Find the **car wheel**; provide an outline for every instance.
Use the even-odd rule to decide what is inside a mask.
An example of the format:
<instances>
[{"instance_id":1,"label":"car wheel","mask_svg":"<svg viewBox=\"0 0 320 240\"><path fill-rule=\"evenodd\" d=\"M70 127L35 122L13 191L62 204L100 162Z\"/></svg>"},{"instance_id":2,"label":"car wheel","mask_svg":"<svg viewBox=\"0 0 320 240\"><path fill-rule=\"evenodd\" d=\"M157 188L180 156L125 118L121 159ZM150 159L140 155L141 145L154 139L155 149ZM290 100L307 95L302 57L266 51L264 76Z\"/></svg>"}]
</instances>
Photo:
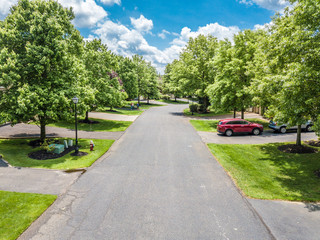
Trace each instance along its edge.
<instances>
[{"instance_id":1,"label":"car wheel","mask_svg":"<svg viewBox=\"0 0 320 240\"><path fill-rule=\"evenodd\" d=\"M256 128L254 129L253 129L252 133L255 135L259 135L261 131L259 130L261 129Z\"/></svg>"},{"instance_id":2,"label":"car wheel","mask_svg":"<svg viewBox=\"0 0 320 240\"><path fill-rule=\"evenodd\" d=\"M280 130L280 132L284 134L285 132L286 134L286 127L281 127Z\"/></svg>"},{"instance_id":3,"label":"car wheel","mask_svg":"<svg viewBox=\"0 0 320 240\"><path fill-rule=\"evenodd\" d=\"M229 129L225 131L225 135L228 136L232 136L233 132L233 131Z\"/></svg>"},{"instance_id":4,"label":"car wheel","mask_svg":"<svg viewBox=\"0 0 320 240\"><path fill-rule=\"evenodd\" d=\"M311 125L307 125L306 130L306 132L311 132L313 130L311 128L313 127Z\"/></svg>"}]
</instances>

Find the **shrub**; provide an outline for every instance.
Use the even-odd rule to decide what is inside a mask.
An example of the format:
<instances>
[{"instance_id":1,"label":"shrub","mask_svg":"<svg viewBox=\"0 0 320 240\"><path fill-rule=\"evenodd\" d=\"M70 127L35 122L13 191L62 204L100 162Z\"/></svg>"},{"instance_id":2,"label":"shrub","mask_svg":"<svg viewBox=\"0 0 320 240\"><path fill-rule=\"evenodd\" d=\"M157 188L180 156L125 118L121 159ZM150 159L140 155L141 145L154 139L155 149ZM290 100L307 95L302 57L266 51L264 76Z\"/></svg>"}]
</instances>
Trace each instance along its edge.
<instances>
[{"instance_id":1,"label":"shrub","mask_svg":"<svg viewBox=\"0 0 320 240\"><path fill-rule=\"evenodd\" d=\"M190 112L195 113L193 112L197 112L198 108L198 104L197 103L193 103L189 105Z\"/></svg>"},{"instance_id":2,"label":"shrub","mask_svg":"<svg viewBox=\"0 0 320 240\"><path fill-rule=\"evenodd\" d=\"M199 104L198 103L197 110L199 113L203 113L207 112L207 109L205 105L203 104Z\"/></svg>"}]
</instances>

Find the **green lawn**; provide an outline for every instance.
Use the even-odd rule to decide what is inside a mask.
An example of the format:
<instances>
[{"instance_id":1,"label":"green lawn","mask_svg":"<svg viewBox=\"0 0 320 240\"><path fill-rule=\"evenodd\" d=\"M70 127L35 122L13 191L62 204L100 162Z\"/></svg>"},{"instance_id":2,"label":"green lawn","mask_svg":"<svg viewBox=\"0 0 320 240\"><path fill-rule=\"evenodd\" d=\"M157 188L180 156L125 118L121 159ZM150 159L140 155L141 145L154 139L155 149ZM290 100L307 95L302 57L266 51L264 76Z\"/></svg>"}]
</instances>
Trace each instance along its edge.
<instances>
[{"instance_id":1,"label":"green lawn","mask_svg":"<svg viewBox=\"0 0 320 240\"><path fill-rule=\"evenodd\" d=\"M197 131L216 132L217 132L217 125L219 121L220 120L190 120L190 122L194 127ZM268 121L263 119L252 118L250 119L244 119L250 122L261 124L264 126L264 130L269 130L268 123Z\"/></svg>"},{"instance_id":2,"label":"green lawn","mask_svg":"<svg viewBox=\"0 0 320 240\"><path fill-rule=\"evenodd\" d=\"M188 101L184 101L178 100L177 101L173 100L169 99L171 100L159 99L161 100L157 100L155 101L162 102L170 104L189 104Z\"/></svg>"},{"instance_id":3,"label":"green lawn","mask_svg":"<svg viewBox=\"0 0 320 240\"><path fill-rule=\"evenodd\" d=\"M273 144L251 145L242 145L212 144L208 144L209 149L221 164L232 177L240 189L249 197L260 199L278 199L294 201L320 201L320 178L315 175L314 171L320 168L320 153L306 154L297 154L283 153L276 148L285 143L271 143Z\"/></svg>"},{"instance_id":4,"label":"green lawn","mask_svg":"<svg viewBox=\"0 0 320 240\"><path fill-rule=\"evenodd\" d=\"M125 106L121 108L114 108L111 112L109 107L101 109L97 109L97 111L99 111L113 114L132 115L140 115L146 110L152 107L164 106L165 105L157 104L151 104L153 103L148 104L144 102L141 102L141 103L138 111L137 106L137 101L127 101ZM132 111L131 108L131 103L134 103L134 108Z\"/></svg>"},{"instance_id":5,"label":"green lawn","mask_svg":"<svg viewBox=\"0 0 320 240\"><path fill-rule=\"evenodd\" d=\"M98 121L100 123L96 124L78 123L78 130L89 131L106 131L111 132L124 131L133 123L130 121L121 121L107 120L90 118L90 120ZM75 124L74 122L70 122L60 121L62 122L58 122L50 124L47 126L64 128L71 129L75 129Z\"/></svg>"},{"instance_id":6,"label":"green lawn","mask_svg":"<svg viewBox=\"0 0 320 240\"><path fill-rule=\"evenodd\" d=\"M220 120L190 120L190 122L196 130L197 131L215 132L217 132L217 125L219 121Z\"/></svg>"},{"instance_id":7,"label":"green lawn","mask_svg":"<svg viewBox=\"0 0 320 240\"><path fill-rule=\"evenodd\" d=\"M222 115L231 114L231 112L210 112L210 109L208 113L200 114L202 113L194 113L194 115L191 114L193 113L191 113L189 108L185 108L183 112L185 116L203 117L210 117Z\"/></svg>"},{"instance_id":8,"label":"green lawn","mask_svg":"<svg viewBox=\"0 0 320 240\"><path fill-rule=\"evenodd\" d=\"M110 148L114 141L114 140L93 139L95 146L94 151L90 151L89 147L90 141L89 139L79 139L80 151L87 152L88 155L80 157L72 156L70 155L72 152L60 158L56 159L42 160L38 160L32 159L28 157L28 153L39 150L39 148L33 148L27 144L31 139L9 139L11 140L2 139L0 142L0 153L6 161L8 161L10 165L14 166L25 167L37 168L58 169L65 169L63 170L82 168L88 167L104 154Z\"/></svg>"},{"instance_id":9,"label":"green lawn","mask_svg":"<svg viewBox=\"0 0 320 240\"><path fill-rule=\"evenodd\" d=\"M33 221L34 221L54 202L57 197L53 195L34 194L26 193L21 193L1 191L0 192L0 239L7 240L13 240L19 237L19 235L25 231Z\"/></svg>"}]
</instances>

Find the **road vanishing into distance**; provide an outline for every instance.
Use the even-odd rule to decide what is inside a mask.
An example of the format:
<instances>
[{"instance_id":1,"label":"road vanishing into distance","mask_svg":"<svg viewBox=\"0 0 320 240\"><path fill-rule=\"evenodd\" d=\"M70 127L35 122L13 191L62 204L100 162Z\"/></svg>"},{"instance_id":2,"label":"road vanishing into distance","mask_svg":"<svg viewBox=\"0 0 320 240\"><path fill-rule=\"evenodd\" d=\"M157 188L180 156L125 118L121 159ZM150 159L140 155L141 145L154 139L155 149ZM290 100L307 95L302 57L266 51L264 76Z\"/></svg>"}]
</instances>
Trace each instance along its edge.
<instances>
[{"instance_id":1,"label":"road vanishing into distance","mask_svg":"<svg viewBox=\"0 0 320 240\"><path fill-rule=\"evenodd\" d=\"M275 239L268 228L246 198L242 196L229 177L215 159L187 119L181 116L182 111L187 105L171 105L151 108L143 114L129 127L125 133L112 147L104 158L98 161L69 188L44 215L42 215L19 239L42 239L46 240L55 239L59 240L70 239L213 239L261 239Z\"/></svg>"}]
</instances>

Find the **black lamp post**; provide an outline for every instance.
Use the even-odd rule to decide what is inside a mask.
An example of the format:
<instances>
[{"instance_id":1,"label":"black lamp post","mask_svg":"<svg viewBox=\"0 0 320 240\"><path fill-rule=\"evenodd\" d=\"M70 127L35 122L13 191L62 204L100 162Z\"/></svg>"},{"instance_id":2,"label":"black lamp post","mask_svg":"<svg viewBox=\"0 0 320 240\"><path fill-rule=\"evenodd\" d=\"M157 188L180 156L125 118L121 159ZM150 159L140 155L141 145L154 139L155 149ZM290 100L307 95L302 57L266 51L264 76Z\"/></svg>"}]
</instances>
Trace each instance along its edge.
<instances>
[{"instance_id":1,"label":"black lamp post","mask_svg":"<svg viewBox=\"0 0 320 240\"><path fill-rule=\"evenodd\" d=\"M72 98L73 103L74 101L75 107L75 125L76 139L76 143L74 155L78 155L79 151L78 144L77 127L77 104L79 100L77 97L73 97L75 98Z\"/></svg>"}]
</instances>

